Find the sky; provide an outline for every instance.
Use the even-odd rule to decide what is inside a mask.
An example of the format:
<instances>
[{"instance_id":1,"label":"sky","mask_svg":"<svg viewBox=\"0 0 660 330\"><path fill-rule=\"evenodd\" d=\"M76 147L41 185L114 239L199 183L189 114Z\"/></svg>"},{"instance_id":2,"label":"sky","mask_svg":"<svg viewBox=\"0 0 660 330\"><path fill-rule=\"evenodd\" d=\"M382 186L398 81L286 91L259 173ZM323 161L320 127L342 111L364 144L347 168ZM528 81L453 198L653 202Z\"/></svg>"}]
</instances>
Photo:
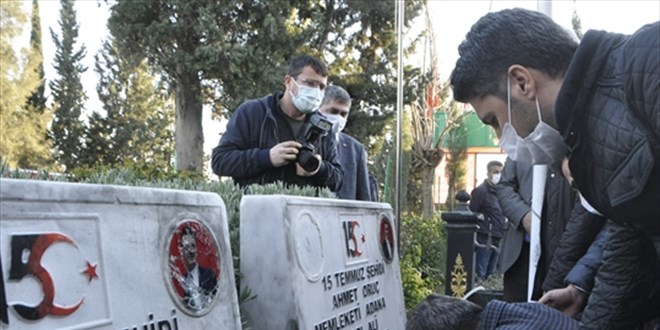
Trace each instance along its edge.
<instances>
[{"instance_id":1,"label":"sky","mask_svg":"<svg viewBox=\"0 0 660 330\"><path fill-rule=\"evenodd\" d=\"M447 79L458 56L457 48L472 25L482 16L490 11L496 11L507 8L520 7L536 10L539 6L536 0L505 1L501 0L429 0L430 15L436 35L436 41L441 79ZM643 25L660 20L660 0L601 1L593 0L553 0L551 4L551 12L553 19L570 30L573 10L576 9L582 21L583 33L590 29L599 29L628 34L632 33ZM94 56L101 48L102 43L109 35L106 24L109 14L109 7L104 1L88 0L77 0L75 5L79 24L79 35L77 47L84 43L87 53L84 63L89 68L82 78L89 99L85 107L88 113L100 107L95 88L98 78L94 70ZM52 63L55 51L49 28L60 36L61 32L58 22L60 6L59 0L39 0L42 28L42 38L44 53L44 67L47 81L53 80L55 74ZM204 111L204 150L208 155L217 143L223 125L211 119L211 110L207 108ZM29 11L31 1L25 1L26 10ZM25 26L26 34L29 40L29 26Z\"/></svg>"}]
</instances>

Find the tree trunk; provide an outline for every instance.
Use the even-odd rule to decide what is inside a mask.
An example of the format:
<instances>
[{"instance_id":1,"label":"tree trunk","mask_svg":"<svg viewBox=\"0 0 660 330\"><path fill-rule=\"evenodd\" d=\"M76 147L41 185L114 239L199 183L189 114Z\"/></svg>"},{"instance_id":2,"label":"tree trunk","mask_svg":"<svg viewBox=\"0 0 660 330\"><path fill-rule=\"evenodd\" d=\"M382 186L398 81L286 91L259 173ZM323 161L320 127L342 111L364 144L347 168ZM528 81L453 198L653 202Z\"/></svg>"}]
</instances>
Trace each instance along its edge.
<instances>
[{"instance_id":1,"label":"tree trunk","mask_svg":"<svg viewBox=\"0 0 660 330\"><path fill-rule=\"evenodd\" d=\"M203 147L202 108L200 82L199 78L195 72L180 72L183 70L177 70L176 101L175 154L176 152L176 169L180 171L182 170L199 172L203 172Z\"/></svg>"},{"instance_id":2,"label":"tree trunk","mask_svg":"<svg viewBox=\"0 0 660 330\"><path fill-rule=\"evenodd\" d=\"M432 191L434 180L434 176L435 168L428 166L424 166L422 170L422 216L426 219L430 219L434 217L434 207L433 200Z\"/></svg>"}]
</instances>

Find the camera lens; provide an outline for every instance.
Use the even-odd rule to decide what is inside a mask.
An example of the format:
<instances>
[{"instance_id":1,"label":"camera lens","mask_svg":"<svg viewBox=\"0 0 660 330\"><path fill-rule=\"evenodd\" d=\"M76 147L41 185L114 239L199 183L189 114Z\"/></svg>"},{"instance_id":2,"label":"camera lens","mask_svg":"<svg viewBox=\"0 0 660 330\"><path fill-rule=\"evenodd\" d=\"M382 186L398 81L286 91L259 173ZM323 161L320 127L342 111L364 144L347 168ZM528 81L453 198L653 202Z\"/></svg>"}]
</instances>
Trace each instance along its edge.
<instances>
[{"instance_id":1,"label":"camera lens","mask_svg":"<svg viewBox=\"0 0 660 330\"><path fill-rule=\"evenodd\" d=\"M317 169L319 165L319 161L314 155L314 153L309 147L303 146L300 150L297 161L306 172L312 172Z\"/></svg>"}]
</instances>

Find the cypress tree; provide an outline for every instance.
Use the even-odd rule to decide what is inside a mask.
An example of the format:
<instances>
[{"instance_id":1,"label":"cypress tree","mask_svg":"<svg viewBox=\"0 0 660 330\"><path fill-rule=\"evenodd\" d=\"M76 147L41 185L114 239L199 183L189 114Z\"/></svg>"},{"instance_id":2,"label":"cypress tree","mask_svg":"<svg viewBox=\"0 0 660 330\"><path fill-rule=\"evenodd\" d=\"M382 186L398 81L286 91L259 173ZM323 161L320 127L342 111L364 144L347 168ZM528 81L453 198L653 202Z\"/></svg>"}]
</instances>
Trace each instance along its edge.
<instances>
[{"instance_id":1,"label":"cypress tree","mask_svg":"<svg viewBox=\"0 0 660 330\"><path fill-rule=\"evenodd\" d=\"M81 119L84 109L84 104L87 98L82 85L81 76L87 69L81 62L86 53L84 44L76 52L75 47L78 36L79 25L76 20L76 13L73 0L60 0L61 6L59 24L61 28L61 40L51 28L51 36L56 47L55 62L54 66L58 76L55 80L49 83L53 98L54 118L51 127L50 135L55 149L55 159L69 171L81 165L81 155L83 148L85 125Z\"/></svg>"},{"instance_id":2,"label":"cypress tree","mask_svg":"<svg viewBox=\"0 0 660 330\"><path fill-rule=\"evenodd\" d=\"M47 113L34 110L29 104L28 99L38 87L42 81L37 73L41 54L32 48L27 51L22 48L18 54L13 48L14 40L22 34L23 27L27 20L27 14L21 9L22 3L18 2L5 1L0 4L0 55L0 128L0 155L11 167L32 168L48 167L48 147L45 141L45 128L48 120Z\"/></svg>"},{"instance_id":3,"label":"cypress tree","mask_svg":"<svg viewBox=\"0 0 660 330\"><path fill-rule=\"evenodd\" d=\"M19 151L20 153L17 160L19 167L26 168L51 168L53 164L49 141L47 141L48 128L48 124L52 117L51 113L47 108L47 98L45 95L45 76L43 62L43 53L41 35L41 26L38 0L33 0L31 18L31 29L29 49L29 55L26 69L32 71L31 78L38 80L38 85L27 99L25 112L27 121L24 137L21 142L22 146Z\"/></svg>"},{"instance_id":4,"label":"cypress tree","mask_svg":"<svg viewBox=\"0 0 660 330\"><path fill-rule=\"evenodd\" d=\"M41 113L45 113L47 99L45 95L45 75L43 63L43 54L41 34L41 27L38 0L33 0L32 7L31 26L30 51L35 55L30 59L35 62L34 64L36 72L41 83L39 85L28 99L28 104Z\"/></svg>"},{"instance_id":5,"label":"cypress tree","mask_svg":"<svg viewBox=\"0 0 660 330\"><path fill-rule=\"evenodd\" d=\"M157 80L154 74L149 71L146 59L136 64L120 55L112 41L106 41L101 51L96 56L95 70L100 78L97 89L105 114L96 111L91 116L87 139L86 159L89 165L113 165L130 164L139 168L158 169L169 169L173 155L174 141L173 129L174 111L173 103L164 85Z\"/></svg>"}]
</instances>

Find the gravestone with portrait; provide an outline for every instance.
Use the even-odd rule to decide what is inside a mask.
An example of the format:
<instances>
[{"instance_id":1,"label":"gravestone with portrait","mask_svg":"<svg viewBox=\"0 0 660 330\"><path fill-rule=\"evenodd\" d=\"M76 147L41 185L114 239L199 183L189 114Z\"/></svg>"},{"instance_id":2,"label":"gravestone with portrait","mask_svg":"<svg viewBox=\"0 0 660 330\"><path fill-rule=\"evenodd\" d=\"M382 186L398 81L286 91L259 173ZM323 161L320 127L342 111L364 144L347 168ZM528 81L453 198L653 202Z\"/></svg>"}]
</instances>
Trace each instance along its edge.
<instances>
[{"instance_id":1,"label":"gravestone with portrait","mask_svg":"<svg viewBox=\"0 0 660 330\"><path fill-rule=\"evenodd\" d=\"M277 195L273 196L244 196L241 205L240 249L241 261L241 290L250 290L256 297L243 305L247 321L254 329L307 329L318 330L333 329L392 330L405 328L406 318L396 244L397 237L390 204Z\"/></svg>"},{"instance_id":2,"label":"gravestone with portrait","mask_svg":"<svg viewBox=\"0 0 660 330\"><path fill-rule=\"evenodd\" d=\"M218 194L174 190L23 180L0 179L0 323L3 329L139 329L166 330L193 329L241 329L225 206Z\"/></svg>"}]
</instances>

